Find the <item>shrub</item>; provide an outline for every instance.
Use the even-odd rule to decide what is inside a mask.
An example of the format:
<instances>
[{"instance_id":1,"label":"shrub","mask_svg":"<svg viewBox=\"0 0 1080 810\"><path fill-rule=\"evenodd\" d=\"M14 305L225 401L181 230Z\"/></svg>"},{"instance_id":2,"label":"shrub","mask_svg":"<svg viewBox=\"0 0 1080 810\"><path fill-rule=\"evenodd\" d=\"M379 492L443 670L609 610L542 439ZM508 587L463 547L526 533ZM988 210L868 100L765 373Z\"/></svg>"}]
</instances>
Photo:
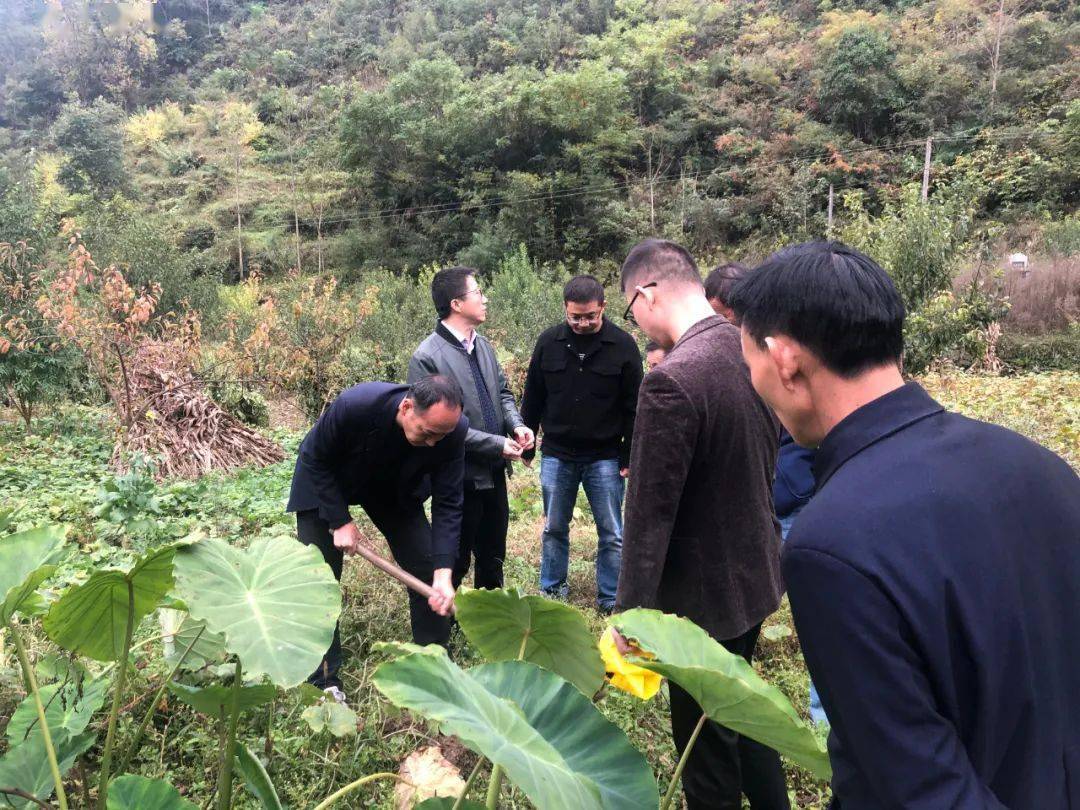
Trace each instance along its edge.
<instances>
[{"instance_id":1,"label":"shrub","mask_svg":"<svg viewBox=\"0 0 1080 810\"><path fill-rule=\"evenodd\" d=\"M1080 326L1074 324L1070 331L1036 336L1010 333L1003 335L998 348L998 354L1010 370L1025 372L1066 371L1080 372Z\"/></svg>"}]
</instances>

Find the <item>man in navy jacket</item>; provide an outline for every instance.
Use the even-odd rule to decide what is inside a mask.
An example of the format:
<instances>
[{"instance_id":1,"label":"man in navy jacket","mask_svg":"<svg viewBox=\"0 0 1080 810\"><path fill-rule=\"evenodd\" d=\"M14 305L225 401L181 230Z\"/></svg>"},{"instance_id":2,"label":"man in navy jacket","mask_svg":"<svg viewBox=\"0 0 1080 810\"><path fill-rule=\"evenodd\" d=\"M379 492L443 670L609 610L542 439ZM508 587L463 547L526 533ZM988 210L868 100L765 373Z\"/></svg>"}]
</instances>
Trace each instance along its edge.
<instances>
[{"instance_id":1,"label":"man in navy jacket","mask_svg":"<svg viewBox=\"0 0 1080 810\"><path fill-rule=\"evenodd\" d=\"M398 565L421 580L430 581L436 593L428 600L409 590L409 607L415 643L445 643L449 635L449 611L453 600L452 569L456 559L461 528L465 437L469 422L462 414L462 392L456 382L438 375L421 378L412 387L379 382L361 383L343 391L319 419L300 445L287 511L296 512L299 541L317 546L340 581L344 553L353 554L360 543L371 545L354 522L349 505L359 505L385 537ZM337 674L341 659L341 643L336 629L332 645L311 682L343 699ZM430 525L422 507L430 494L432 501Z\"/></svg>"},{"instance_id":2,"label":"man in navy jacket","mask_svg":"<svg viewBox=\"0 0 1080 810\"><path fill-rule=\"evenodd\" d=\"M834 773L834 806L849 810L892 808L1015 808L1053 810L1080 807L1080 479L1061 458L1013 432L944 411L921 387L900 377L904 307L888 275L870 259L837 243L808 243L780 251L738 285L733 297L754 386L801 445L818 448L814 468L817 491L795 524L784 550L782 567L803 652L832 725L829 744Z\"/></svg>"}]
</instances>

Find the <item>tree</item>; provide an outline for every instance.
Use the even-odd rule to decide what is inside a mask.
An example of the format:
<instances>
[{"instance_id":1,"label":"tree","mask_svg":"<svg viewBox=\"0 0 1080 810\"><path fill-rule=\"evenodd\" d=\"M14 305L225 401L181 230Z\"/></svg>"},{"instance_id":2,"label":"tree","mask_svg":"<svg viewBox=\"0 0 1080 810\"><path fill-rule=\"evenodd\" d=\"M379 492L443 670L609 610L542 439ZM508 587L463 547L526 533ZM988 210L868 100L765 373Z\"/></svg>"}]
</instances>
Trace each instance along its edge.
<instances>
[{"instance_id":1,"label":"tree","mask_svg":"<svg viewBox=\"0 0 1080 810\"><path fill-rule=\"evenodd\" d=\"M60 346L56 336L42 317L35 303L44 288L40 271L31 261L31 250L26 242L0 242L0 390L16 408L24 421L25 430L29 431L35 411L40 405L60 398L67 391L72 358Z\"/></svg>"},{"instance_id":2,"label":"tree","mask_svg":"<svg viewBox=\"0 0 1080 810\"><path fill-rule=\"evenodd\" d=\"M106 199L129 188L129 180L123 162L123 152L125 115L119 107L98 97L90 106L75 102L65 105L52 129L52 139L66 157L59 178L73 192L88 193L99 199Z\"/></svg>"},{"instance_id":3,"label":"tree","mask_svg":"<svg viewBox=\"0 0 1080 810\"><path fill-rule=\"evenodd\" d=\"M899 81L895 69L895 55L885 34L867 26L860 26L845 31L838 39L835 45L825 56L819 71L818 103L826 119L849 130L855 136L867 141L890 133L892 115L901 102Z\"/></svg>"}]
</instances>

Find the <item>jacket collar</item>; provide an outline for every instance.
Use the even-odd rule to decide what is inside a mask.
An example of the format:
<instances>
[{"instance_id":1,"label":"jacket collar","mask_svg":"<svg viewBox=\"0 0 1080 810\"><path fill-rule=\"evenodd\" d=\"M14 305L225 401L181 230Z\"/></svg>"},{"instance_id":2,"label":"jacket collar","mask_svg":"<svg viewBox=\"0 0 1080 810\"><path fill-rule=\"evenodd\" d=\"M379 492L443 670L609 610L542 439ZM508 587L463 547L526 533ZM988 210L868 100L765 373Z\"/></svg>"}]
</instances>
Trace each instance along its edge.
<instances>
[{"instance_id":1,"label":"jacket collar","mask_svg":"<svg viewBox=\"0 0 1080 810\"><path fill-rule=\"evenodd\" d=\"M943 412L944 408L938 403L916 382L908 382L903 386L876 399L849 414L828 433L817 451L813 467L817 492L821 489L831 476L848 460L877 442L927 417Z\"/></svg>"},{"instance_id":2,"label":"jacket collar","mask_svg":"<svg viewBox=\"0 0 1080 810\"><path fill-rule=\"evenodd\" d=\"M692 325L679 339L672 347L670 351L674 351L677 348L698 335L713 328L730 323L723 316L717 315L713 315L704 318Z\"/></svg>"},{"instance_id":3,"label":"jacket collar","mask_svg":"<svg viewBox=\"0 0 1080 810\"><path fill-rule=\"evenodd\" d=\"M441 320L436 322L435 334L442 338L454 347L463 353L465 353L464 347L460 339L449 330ZM474 330L473 343L474 351L480 335Z\"/></svg>"}]
</instances>

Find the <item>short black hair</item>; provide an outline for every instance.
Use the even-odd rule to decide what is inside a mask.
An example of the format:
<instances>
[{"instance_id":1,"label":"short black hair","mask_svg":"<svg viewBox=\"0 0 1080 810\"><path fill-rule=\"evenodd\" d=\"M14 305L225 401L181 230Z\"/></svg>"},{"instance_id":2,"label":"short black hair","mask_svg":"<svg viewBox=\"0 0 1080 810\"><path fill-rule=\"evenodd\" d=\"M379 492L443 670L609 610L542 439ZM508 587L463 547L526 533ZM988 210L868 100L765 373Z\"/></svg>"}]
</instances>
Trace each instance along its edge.
<instances>
[{"instance_id":1,"label":"short black hair","mask_svg":"<svg viewBox=\"0 0 1080 810\"><path fill-rule=\"evenodd\" d=\"M648 340L645 346L645 353L647 354L653 351L659 350L663 350L663 347L654 340Z\"/></svg>"},{"instance_id":2,"label":"short black hair","mask_svg":"<svg viewBox=\"0 0 1080 810\"><path fill-rule=\"evenodd\" d=\"M637 244L629 253L623 263L620 271L621 279L620 289L624 292L637 285L639 279L649 282L672 281L701 285L700 272L691 254L680 245L672 241L653 238L649 238ZM646 274L648 279L642 279Z\"/></svg>"},{"instance_id":3,"label":"short black hair","mask_svg":"<svg viewBox=\"0 0 1080 810\"><path fill-rule=\"evenodd\" d=\"M595 301L603 305L605 299L605 293L604 288L596 278L591 275L579 275L568 281L564 287L563 294L564 304L569 303L587 304Z\"/></svg>"},{"instance_id":4,"label":"short black hair","mask_svg":"<svg viewBox=\"0 0 1080 810\"><path fill-rule=\"evenodd\" d=\"M903 326L905 311L902 299L889 275L869 257L838 242L812 241L788 247L772 255L735 285L729 304L751 338L761 346L769 335L783 334L793 338L813 352L827 368L845 378L851 378L868 369L900 361L903 349Z\"/></svg>"},{"instance_id":5,"label":"short black hair","mask_svg":"<svg viewBox=\"0 0 1080 810\"><path fill-rule=\"evenodd\" d=\"M451 408L462 408L464 399L461 387L454 379L445 375L437 374L423 377L411 385L405 397L412 400L418 412L424 412L434 405L440 403L444 403Z\"/></svg>"},{"instance_id":6,"label":"short black hair","mask_svg":"<svg viewBox=\"0 0 1080 810\"><path fill-rule=\"evenodd\" d=\"M431 283L431 294L439 319L445 319L451 314L451 303L454 299L461 298L466 292L468 278L476 276L478 272L475 268L460 266L455 266L440 270L434 276Z\"/></svg>"},{"instance_id":7,"label":"short black hair","mask_svg":"<svg viewBox=\"0 0 1080 810\"><path fill-rule=\"evenodd\" d=\"M706 298L710 300L716 299L725 306L730 306L729 299L736 282L740 280L749 272L749 268L739 262L730 262L721 265L712 270L706 278L704 284Z\"/></svg>"}]
</instances>

